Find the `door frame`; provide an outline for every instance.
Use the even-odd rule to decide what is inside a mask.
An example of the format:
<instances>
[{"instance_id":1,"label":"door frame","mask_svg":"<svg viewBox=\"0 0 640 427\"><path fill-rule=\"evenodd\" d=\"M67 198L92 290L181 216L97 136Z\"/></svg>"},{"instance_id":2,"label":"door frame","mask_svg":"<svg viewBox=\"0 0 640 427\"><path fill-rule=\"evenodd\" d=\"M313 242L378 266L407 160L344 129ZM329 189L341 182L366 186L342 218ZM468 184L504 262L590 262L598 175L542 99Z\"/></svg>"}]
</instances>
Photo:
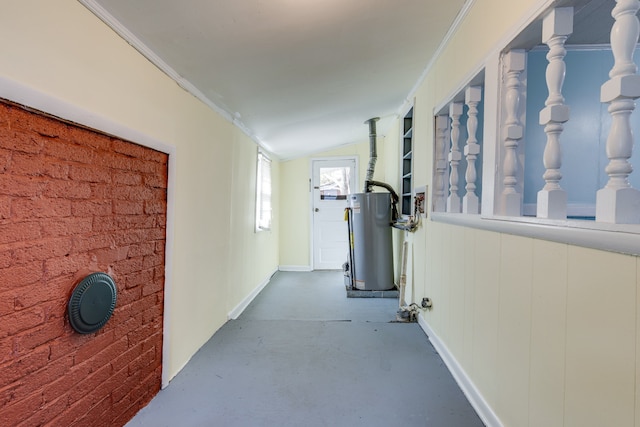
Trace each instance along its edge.
<instances>
[{"instance_id":1,"label":"door frame","mask_svg":"<svg viewBox=\"0 0 640 427\"><path fill-rule=\"evenodd\" d=\"M311 271L315 270L314 247L314 211L313 213L314 205L313 178L313 167L315 161L332 161L353 160L355 163L354 184L353 188L358 189L359 187L359 156L356 154L348 156L333 156L311 157L309 163L309 177L308 181L309 189L309 205L308 210L310 230L309 229L310 236L309 255L310 263L309 261Z\"/></svg>"}]
</instances>

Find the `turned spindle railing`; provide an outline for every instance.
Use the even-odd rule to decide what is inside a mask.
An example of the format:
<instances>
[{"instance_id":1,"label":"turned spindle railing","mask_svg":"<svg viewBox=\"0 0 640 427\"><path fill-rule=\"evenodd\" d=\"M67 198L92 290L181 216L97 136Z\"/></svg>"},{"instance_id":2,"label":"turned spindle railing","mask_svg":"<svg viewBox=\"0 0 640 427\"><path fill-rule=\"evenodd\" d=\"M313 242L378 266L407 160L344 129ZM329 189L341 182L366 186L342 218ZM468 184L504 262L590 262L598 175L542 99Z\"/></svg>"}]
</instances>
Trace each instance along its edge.
<instances>
[{"instance_id":1,"label":"turned spindle railing","mask_svg":"<svg viewBox=\"0 0 640 427\"><path fill-rule=\"evenodd\" d=\"M467 128L468 137L464 149L464 154L467 162L467 166L465 175L466 183L466 193L463 198L462 213L479 214L479 199L475 192L476 188L477 172L475 162L480 152L480 146L476 134L478 126L478 105L481 100L481 87L477 86L471 86L466 89L465 94L465 102L468 107Z\"/></svg>"},{"instance_id":2,"label":"turned spindle railing","mask_svg":"<svg viewBox=\"0 0 640 427\"><path fill-rule=\"evenodd\" d=\"M519 185L518 178L518 145L524 134L524 127L520 122L519 118L521 106L521 85L520 76L525 69L525 52L521 50L512 50L504 55L504 70L506 79L506 92L504 102L504 106L506 117L502 130L502 134L504 142L503 183L502 201L503 205L503 215L518 216L522 215L522 195L518 190Z\"/></svg>"},{"instance_id":3,"label":"turned spindle railing","mask_svg":"<svg viewBox=\"0 0 640 427\"><path fill-rule=\"evenodd\" d=\"M567 215L567 195L565 190L560 186L562 158L560 143L560 136L564 128L563 124L569 120L569 107L564 104L564 98L562 92L566 69L564 59L566 55L565 42L573 30L573 7L552 9L543 19L542 41L550 48L547 55L546 82L549 95L545 103L545 107L540 111L539 122L544 128L547 138L543 158L545 169L543 176L546 185L537 193L537 216L541 218L565 219Z\"/></svg>"},{"instance_id":4,"label":"turned spindle railing","mask_svg":"<svg viewBox=\"0 0 640 427\"><path fill-rule=\"evenodd\" d=\"M447 201L447 212L452 212L457 213L461 212L461 199L458 193L459 172L458 167L462 157L459 147L460 127L460 118L463 112L463 104L458 102L452 102L449 106L449 116L451 119L451 129L450 133L451 147L448 158L450 167L449 194Z\"/></svg>"},{"instance_id":5,"label":"turned spindle railing","mask_svg":"<svg viewBox=\"0 0 640 427\"><path fill-rule=\"evenodd\" d=\"M609 162L605 170L609 178L606 186L597 192L596 203L596 221L612 223L640 223L640 191L631 187L628 178L633 169L629 160L632 154L634 144L630 117L635 108L635 99L640 98L640 77L633 59L633 55L640 32L640 24L636 15L640 7L640 0L618 0L612 12L615 22L611 31L611 47L614 59L614 65L609 74L610 79L601 86L601 102L609 104L608 110L612 118L611 128L606 143L606 151Z\"/></svg>"},{"instance_id":6,"label":"turned spindle railing","mask_svg":"<svg viewBox=\"0 0 640 427\"><path fill-rule=\"evenodd\" d=\"M606 139L607 184L596 193L595 216L596 222L627 224L640 224L640 190L633 188L628 179L634 170L630 161L635 143L632 131L632 120L636 99L640 98L640 76L633 57L640 34L640 21L637 16L640 6L640 0L617 0L611 14L614 19L610 39L614 62L607 81L601 87L600 102L608 104L608 111L611 116L611 126ZM565 103L563 88L566 71L566 43L573 32L574 11L572 7L551 9L542 19L542 42L548 46L545 80L548 96L538 118L539 125L545 128L544 154L539 160L544 166L544 185L537 193L536 216L543 219L563 220L567 218L568 207L578 207L568 203L570 195L561 185L563 156L561 144L561 136L570 117L570 101ZM479 198L476 193L478 176L475 164L481 151L481 145L478 141L478 108L482 98L482 87L475 83L465 88L466 120L467 136L462 154L459 146L464 104L460 102L449 102L448 113L441 112L436 118L436 130L434 176L434 210L440 212L480 214ZM494 188L495 196L490 191L488 196L497 215L523 216L524 162L524 143L537 145L540 141L525 141L525 104L524 99L527 89L527 56L525 50L513 49L501 55L500 97L497 116L500 142L496 149L497 164L491 166L495 177ZM460 197L458 185L462 172L465 178L465 195ZM461 171L460 165L463 154L466 161L466 171ZM526 126L537 126L527 122ZM447 183L445 175L449 171Z\"/></svg>"},{"instance_id":7,"label":"turned spindle railing","mask_svg":"<svg viewBox=\"0 0 640 427\"><path fill-rule=\"evenodd\" d=\"M436 116L436 142L435 152L436 158L435 166L434 195L433 210L437 212L446 212L446 206L447 184L445 179L447 168L447 144L449 120L446 115Z\"/></svg>"}]
</instances>

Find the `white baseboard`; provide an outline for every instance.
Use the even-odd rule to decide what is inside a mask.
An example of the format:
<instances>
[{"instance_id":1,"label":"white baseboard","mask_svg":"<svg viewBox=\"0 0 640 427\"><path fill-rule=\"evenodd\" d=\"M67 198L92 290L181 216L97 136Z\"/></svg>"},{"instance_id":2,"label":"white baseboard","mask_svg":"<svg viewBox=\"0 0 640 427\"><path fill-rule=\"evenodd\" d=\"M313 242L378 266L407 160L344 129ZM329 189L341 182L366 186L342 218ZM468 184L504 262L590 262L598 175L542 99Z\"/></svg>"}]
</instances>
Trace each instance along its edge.
<instances>
[{"instance_id":1,"label":"white baseboard","mask_svg":"<svg viewBox=\"0 0 640 427\"><path fill-rule=\"evenodd\" d=\"M298 272L308 272L312 271L312 270L311 266L297 265L280 265L278 269L279 271Z\"/></svg>"},{"instance_id":2,"label":"white baseboard","mask_svg":"<svg viewBox=\"0 0 640 427\"><path fill-rule=\"evenodd\" d=\"M462 390L476 412L483 422L488 427L503 427L503 425L471 380L462 367L451 353L447 347L434 332L420 313L418 316L418 323L428 337L430 341L448 368L458 385Z\"/></svg>"},{"instance_id":3,"label":"white baseboard","mask_svg":"<svg viewBox=\"0 0 640 427\"><path fill-rule=\"evenodd\" d=\"M264 288L269 282L271 278L278 270L274 269L252 292L248 295L235 307L229 312L227 317L229 320L233 320L237 319L253 300Z\"/></svg>"}]
</instances>

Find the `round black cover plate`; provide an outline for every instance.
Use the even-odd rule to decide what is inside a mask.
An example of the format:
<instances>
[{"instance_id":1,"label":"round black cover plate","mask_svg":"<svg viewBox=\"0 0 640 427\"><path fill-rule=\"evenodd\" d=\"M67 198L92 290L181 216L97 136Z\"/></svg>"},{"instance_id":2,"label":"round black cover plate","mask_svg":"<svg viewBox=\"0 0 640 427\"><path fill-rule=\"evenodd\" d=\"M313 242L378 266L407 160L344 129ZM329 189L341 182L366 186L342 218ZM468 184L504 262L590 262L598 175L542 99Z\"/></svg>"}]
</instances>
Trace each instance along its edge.
<instances>
[{"instance_id":1,"label":"round black cover plate","mask_svg":"<svg viewBox=\"0 0 640 427\"><path fill-rule=\"evenodd\" d=\"M82 334L87 334L98 331L105 325L111 316L115 307L117 296L117 291L115 283L111 277L105 273L97 272L87 276L75 287L68 304L68 313L71 326L78 332Z\"/></svg>"}]
</instances>

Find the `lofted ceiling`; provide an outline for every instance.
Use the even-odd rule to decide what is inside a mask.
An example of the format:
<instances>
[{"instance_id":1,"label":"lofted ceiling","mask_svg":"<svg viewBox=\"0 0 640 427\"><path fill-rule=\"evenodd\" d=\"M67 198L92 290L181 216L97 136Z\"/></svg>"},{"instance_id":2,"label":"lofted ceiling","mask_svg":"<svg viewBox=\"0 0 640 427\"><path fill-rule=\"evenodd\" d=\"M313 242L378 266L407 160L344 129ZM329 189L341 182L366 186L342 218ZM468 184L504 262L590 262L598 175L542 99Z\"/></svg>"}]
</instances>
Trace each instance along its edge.
<instances>
[{"instance_id":1,"label":"lofted ceiling","mask_svg":"<svg viewBox=\"0 0 640 427\"><path fill-rule=\"evenodd\" d=\"M187 90L234 122L257 141L279 157L285 159L297 157L368 139L368 128L363 121L379 115L379 133L383 134L413 90L441 45L472 0L290 0L79 0L88 8Z\"/></svg>"}]
</instances>

